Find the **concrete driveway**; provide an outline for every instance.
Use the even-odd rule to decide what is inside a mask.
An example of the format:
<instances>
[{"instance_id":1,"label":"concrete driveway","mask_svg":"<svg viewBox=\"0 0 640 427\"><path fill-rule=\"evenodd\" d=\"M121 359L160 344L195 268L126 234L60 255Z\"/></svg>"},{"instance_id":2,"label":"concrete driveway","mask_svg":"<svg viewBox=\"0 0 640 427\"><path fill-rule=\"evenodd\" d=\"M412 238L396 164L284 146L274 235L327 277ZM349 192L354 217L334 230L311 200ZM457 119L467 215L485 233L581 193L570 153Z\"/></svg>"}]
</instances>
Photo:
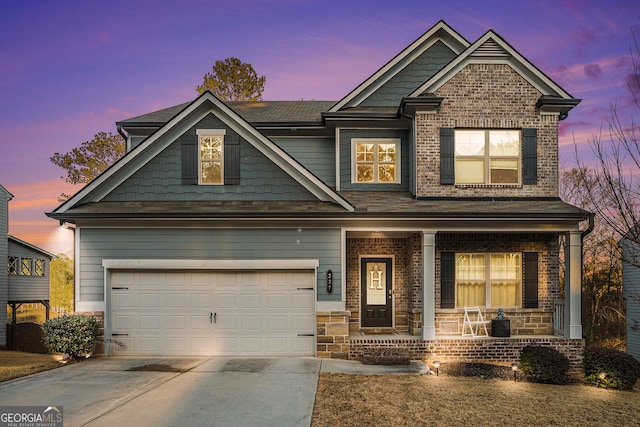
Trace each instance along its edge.
<instances>
[{"instance_id":1,"label":"concrete driveway","mask_svg":"<svg viewBox=\"0 0 640 427\"><path fill-rule=\"evenodd\" d=\"M65 426L204 426L310 426L321 363L320 359L310 358L130 358L116 357L90 360L23 378L0 383L0 406L15 405L32 405L63 406Z\"/></svg>"}]
</instances>

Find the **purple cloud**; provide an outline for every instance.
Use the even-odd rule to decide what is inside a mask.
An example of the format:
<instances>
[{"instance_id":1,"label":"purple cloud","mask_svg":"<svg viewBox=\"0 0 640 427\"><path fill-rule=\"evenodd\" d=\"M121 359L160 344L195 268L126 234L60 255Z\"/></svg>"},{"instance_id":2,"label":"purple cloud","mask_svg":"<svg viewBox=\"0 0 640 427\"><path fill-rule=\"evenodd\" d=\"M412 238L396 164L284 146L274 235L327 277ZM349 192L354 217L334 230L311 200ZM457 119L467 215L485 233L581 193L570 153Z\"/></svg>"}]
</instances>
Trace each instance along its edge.
<instances>
[{"instance_id":1,"label":"purple cloud","mask_svg":"<svg viewBox=\"0 0 640 427\"><path fill-rule=\"evenodd\" d=\"M594 80L598 80L601 78L603 73L601 68L599 64L588 64L584 66L584 71L587 78Z\"/></svg>"}]
</instances>

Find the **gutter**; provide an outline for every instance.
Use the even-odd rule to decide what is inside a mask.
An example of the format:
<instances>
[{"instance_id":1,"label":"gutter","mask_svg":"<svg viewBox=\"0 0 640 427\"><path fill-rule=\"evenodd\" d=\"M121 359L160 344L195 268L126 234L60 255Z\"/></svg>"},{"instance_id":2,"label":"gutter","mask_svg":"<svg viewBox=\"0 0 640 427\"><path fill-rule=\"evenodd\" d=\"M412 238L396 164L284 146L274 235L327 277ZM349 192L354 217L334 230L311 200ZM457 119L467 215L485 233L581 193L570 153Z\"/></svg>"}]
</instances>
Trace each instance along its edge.
<instances>
[{"instance_id":1,"label":"gutter","mask_svg":"<svg viewBox=\"0 0 640 427\"><path fill-rule=\"evenodd\" d=\"M116 123L117 128L117 132L122 136L126 144L127 140L128 142L128 137L124 132L121 123Z\"/></svg>"}]
</instances>

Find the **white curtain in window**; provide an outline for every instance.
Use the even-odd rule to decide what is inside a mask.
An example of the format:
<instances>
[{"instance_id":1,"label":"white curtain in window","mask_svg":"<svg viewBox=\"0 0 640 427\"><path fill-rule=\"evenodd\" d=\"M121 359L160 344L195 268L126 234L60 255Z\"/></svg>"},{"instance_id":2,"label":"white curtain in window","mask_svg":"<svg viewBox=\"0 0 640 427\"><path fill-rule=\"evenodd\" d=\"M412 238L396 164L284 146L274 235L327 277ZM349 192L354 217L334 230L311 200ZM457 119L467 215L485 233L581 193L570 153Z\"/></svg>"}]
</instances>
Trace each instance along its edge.
<instances>
[{"instance_id":1,"label":"white curtain in window","mask_svg":"<svg viewBox=\"0 0 640 427\"><path fill-rule=\"evenodd\" d=\"M521 265L520 254L516 253L506 253L502 254L491 254L490 258L491 298L491 307L505 307L518 306L518 300L520 284L520 271Z\"/></svg>"},{"instance_id":2,"label":"white curtain in window","mask_svg":"<svg viewBox=\"0 0 640 427\"><path fill-rule=\"evenodd\" d=\"M486 259L484 254L459 254L457 257L456 267L457 291L457 306L463 306L486 305Z\"/></svg>"}]
</instances>

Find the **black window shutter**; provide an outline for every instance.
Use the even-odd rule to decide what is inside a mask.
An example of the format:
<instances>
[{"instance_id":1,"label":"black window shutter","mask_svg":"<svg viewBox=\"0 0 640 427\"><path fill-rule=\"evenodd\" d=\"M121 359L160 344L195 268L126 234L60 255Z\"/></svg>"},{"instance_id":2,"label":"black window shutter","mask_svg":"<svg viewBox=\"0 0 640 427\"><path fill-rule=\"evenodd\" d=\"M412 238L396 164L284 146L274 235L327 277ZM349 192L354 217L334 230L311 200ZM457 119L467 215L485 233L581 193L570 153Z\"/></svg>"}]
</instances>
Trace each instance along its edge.
<instances>
[{"instance_id":1,"label":"black window shutter","mask_svg":"<svg viewBox=\"0 0 640 427\"><path fill-rule=\"evenodd\" d=\"M224 185L240 185L240 139L238 135L233 132L225 137L224 150Z\"/></svg>"},{"instance_id":2,"label":"black window shutter","mask_svg":"<svg viewBox=\"0 0 640 427\"><path fill-rule=\"evenodd\" d=\"M526 252L523 254L524 262L524 308L538 308L538 252Z\"/></svg>"},{"instance_id":3,"label":"black window shutter","mask_svg":"<svg viewBox=\"0 0 640 427\"><path fill-rule=\"evenodd\" d=\"M441 308L455 308L455 252L441 252Z\"/></svg>"},{"instance_id":4,"label":"black window shutter","mask_svg":"<svg viewBox=\"0 0 640 427\"><path fill-rule=\"evenodd\" d=\"M537 185L537 128L522 128L523 144L523 184L528 185Z\"/></svg>"},{"instance_id":5,"label":"black window shutter","mask_svg":"<svg viewBox=\"0 0 640 427\"><path fill-rule=\"evenodd\" d=\"M182 185L198 185L198 145L197 136L194 135L189 137L185 136L181 143L182 167Z\"/></svg>"},{"instance_id":6,"label":"black window shutter","mask_svg":"<svg viewBox=\"0 0 640 427\"><path fill-rule=\"evenodd\" d=\"M455 151L454 132L454 128L440 128L440 170L441 184L446 185L451 185L455 184Z\"/></svg>"}]
</instances>

